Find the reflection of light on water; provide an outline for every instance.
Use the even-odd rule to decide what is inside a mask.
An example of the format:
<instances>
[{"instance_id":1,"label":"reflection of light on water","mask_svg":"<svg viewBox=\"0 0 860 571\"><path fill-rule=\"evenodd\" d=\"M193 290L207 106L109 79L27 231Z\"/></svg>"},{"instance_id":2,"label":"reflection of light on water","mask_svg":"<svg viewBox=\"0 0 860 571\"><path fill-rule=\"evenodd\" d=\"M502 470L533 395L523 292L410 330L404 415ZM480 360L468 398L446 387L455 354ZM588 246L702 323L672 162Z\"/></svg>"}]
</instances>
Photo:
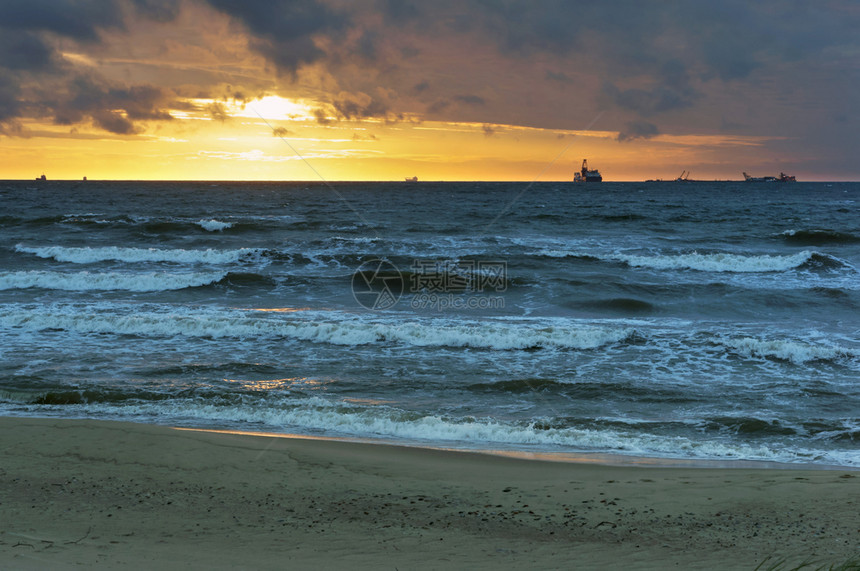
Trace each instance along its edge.
<instances>
[{"instance_id":1,"label":"reflection of light on water","mask_svg":"<svg viewBox=\"0 0 860 571\"><path fill-rule=\"evenodd\" d=\"M222 379L228 383L235 383L241 385L243 389L258 391L288 388L296 385L300 385L304 387L313 386L321 386L329 382L305 377L294 377L292 378L266 379L259 380L237 379Z\"/></svg>"},{"instance_id":2,"label":"reflection of light on water","mask_svg":"<svg viewBox=\"0 0 860 571\"><path fill-rule=\"evenodd\" d=\"M310 311L312 309L307 307L302 308L283 307L279 308L251 308L246 311L270 312L283 313L290 313L306 311ZM239 309L244 309L242 308L236 308Z\"/></svg>"},{"instance_id":3,"label":"reflection of light on water","mask_svg":"<svg viewBox=\"0 0 860 571\"><path fill-rule=\"evenodd\" d=\"M343 398L342 401L357 404L378 405L391 404L397 402L392 400L387 400L364 398Z\"/></svg>"}]
</instances>

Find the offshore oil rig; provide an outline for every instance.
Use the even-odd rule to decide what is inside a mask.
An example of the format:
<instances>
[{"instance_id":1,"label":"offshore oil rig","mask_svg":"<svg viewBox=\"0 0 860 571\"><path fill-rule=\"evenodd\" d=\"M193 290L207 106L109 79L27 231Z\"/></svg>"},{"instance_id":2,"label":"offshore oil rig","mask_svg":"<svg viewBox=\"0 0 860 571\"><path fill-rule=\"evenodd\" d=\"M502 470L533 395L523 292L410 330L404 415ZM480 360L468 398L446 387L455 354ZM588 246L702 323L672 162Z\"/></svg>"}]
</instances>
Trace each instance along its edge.
<instances>
[{"instance_id":1,"label":"offshore oil rig","mask_svg":"<svg viewBox=\"0 0 860 571\"><path fill-rule=\"evenodd\" d=\"M598 169L588 170L587 159L583 159L580 172L576 172L574 176L574 182L602 182L602 176Z\"/></svg>"},{"instance_id":2,"label":"offshore oil rig","mask_svg":"<svg viewBox=\"0 0 860 571\"><path fill-rule=\"evenodd\" d=\"M781 172L779 177L770 176L758 177L749 176L746 172L742 172L743 175L746 182L796 182L796 177L793 175L787 175Z\"/></svg>"}]
</instances>

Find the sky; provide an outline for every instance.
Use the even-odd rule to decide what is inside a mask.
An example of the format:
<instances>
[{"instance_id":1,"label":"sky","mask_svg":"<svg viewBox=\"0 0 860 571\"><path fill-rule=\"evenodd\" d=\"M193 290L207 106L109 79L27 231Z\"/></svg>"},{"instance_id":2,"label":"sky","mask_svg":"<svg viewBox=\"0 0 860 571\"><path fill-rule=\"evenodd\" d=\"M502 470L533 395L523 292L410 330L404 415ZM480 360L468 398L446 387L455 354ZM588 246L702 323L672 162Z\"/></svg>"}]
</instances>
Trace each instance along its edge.
<instances>
[{"instance_id":1,"label":"sky","mask_svg":"<svg viewBox=\"0 0 860 571\"><path fill-rule=\"evenodd\" d=\"M271 180L473 180L571 180L584 158L609 181L673 179L686 170L692 179L741 179L743 170L757 177L785 172L810 181L860 180L860 97L860 3L855 0L672 1L471 0L0 0L0 179L30 179L44 174L50 179Z\"/></svg>"}]
</instances>

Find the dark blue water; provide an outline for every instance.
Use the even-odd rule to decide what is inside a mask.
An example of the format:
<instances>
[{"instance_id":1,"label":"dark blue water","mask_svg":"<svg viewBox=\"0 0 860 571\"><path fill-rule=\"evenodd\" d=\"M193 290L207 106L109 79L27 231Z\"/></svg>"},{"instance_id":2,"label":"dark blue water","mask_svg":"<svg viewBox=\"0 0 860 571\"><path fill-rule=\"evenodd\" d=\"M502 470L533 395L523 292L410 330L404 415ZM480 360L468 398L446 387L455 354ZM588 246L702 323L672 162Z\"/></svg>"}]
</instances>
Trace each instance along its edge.
<instances>
[{"instance_id":1,"label":"dark blue water","mask_svg":"<svg viewBox=\"0 0 860 571\"><path fill-rule=\"evenodd\" d=\"M649 183L418 183L274 183L0 182L0 414L102 418L175 425L382 439L423 445L553 452L593 451L666 457L751 459L860 466L860 225L858 184Z\"/></svg>"}]
</instances>

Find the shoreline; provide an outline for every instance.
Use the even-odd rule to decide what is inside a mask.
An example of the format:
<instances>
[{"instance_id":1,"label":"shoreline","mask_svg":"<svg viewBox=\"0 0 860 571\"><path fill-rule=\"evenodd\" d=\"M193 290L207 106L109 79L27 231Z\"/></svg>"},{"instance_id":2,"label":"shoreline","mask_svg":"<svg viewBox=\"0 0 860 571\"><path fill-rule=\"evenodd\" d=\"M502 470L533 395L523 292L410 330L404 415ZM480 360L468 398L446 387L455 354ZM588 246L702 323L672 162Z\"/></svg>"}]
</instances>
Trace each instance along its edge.
<instances>
[{"instance_id":1,"label":"shoreline","mask_svg":"<svg viewBox=\"0 0 860 571\"><path fill-rule=\"evenodd\" d=\"M274 437L105 421L0 417L0 508L5 516L0 527L0 567L13 569L118 568L328 568L608 568L655 569L677 564L682 568L753 569L767 557L838 564L860 553L860 477L850 469L683 467L623 466L513 458L490 454L310 438Z\"/></svg>"},{"instance_id":2,"label":"shoreline","mask_svg":"<svg viewBox=\"0 0 860 571\"><path fill-rule=\"evenodd\" d=\"M761 460L665 457L605 452L552 452L515 450L486 448L461 448L388 440L382 438L342 437L308 435L293 433L283 433L183 427L163 425L156 425L178 430L219 434L245 435L266 438L280 438L304 440L340 442L376 446L387 446L468 454L476 454L530 461L588 464L611 467L676 468L711 469L801 470L860 471L860 466L847 466L807 463L795 463Z\"/></svg>"}]
</instances>

